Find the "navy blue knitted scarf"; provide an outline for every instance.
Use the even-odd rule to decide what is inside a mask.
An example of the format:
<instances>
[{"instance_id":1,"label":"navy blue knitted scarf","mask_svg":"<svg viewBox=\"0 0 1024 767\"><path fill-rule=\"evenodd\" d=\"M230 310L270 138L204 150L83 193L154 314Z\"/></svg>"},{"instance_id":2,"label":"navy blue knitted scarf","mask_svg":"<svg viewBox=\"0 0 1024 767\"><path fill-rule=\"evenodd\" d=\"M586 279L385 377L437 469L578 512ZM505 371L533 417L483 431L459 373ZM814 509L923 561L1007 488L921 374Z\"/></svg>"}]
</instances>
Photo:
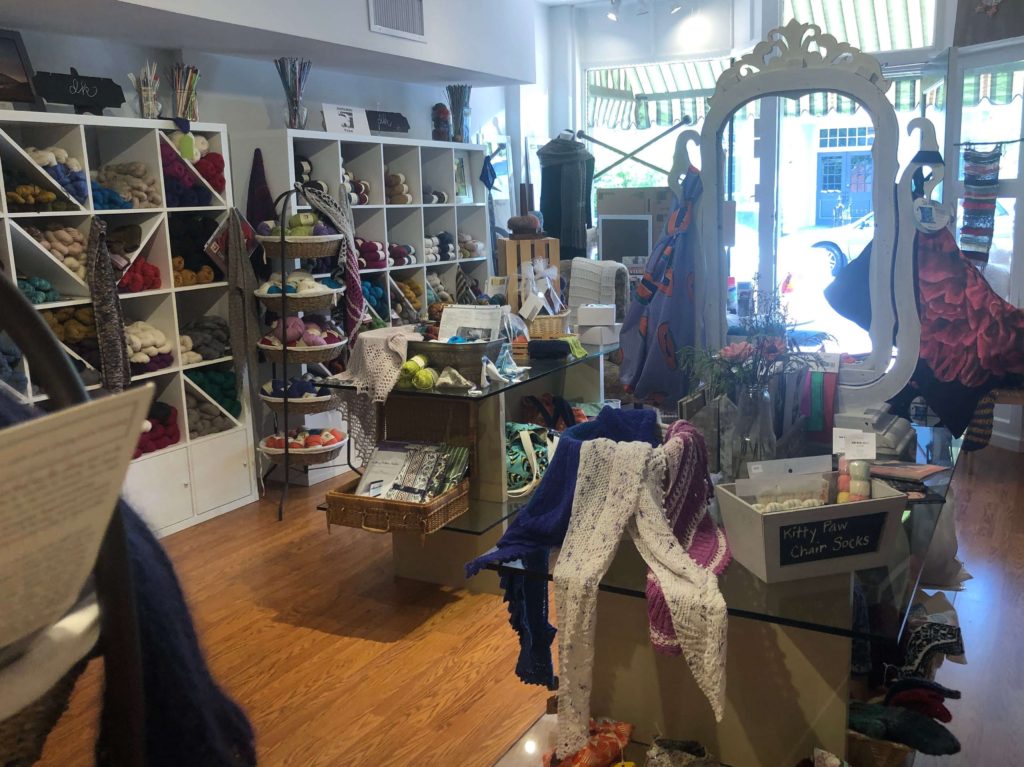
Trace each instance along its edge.
<instances>
[{"instance_id":1,"label":"navy blue knitted scarf","mask_svg":"<svg viewBox=\"0 0 1024 767\"><path fill-rule=\"evenodd\" d=\"M244 713L216 684L205 662L185 600L172 565L162 547L142 520L124 501L120 501L115 512L123 517L137 611L142 658L145 713L146 764L150 767L249 767L256 765L254 734ZM38 415L0 392L0 429L32 418ZM110 764L105 745L110 736L101 729L96 748L96 763L102 767Z\"/></svg>"},{"instance_id":2,"label":"navy blue knitted scarf","mask_svg":"<svg viewBox=\"0 0 1024 767\"><path fill-rule=\"evenodd\" d=\"M472 577L489 564L521 562L527 572L548 572L548 553L562 544L568 528L575 491L582 444L588 440L604 438L619 442L643 441L655 447L661 444L656 412L650 409L617 410L605 406L595 420L570 427L562 435L554 456L534 494L524 508L520 510L494 549L466 565L467 577ZM548 585L545 579L506 572L500 577L510 615L510 623L520 637L520 654L515 671L522 681L555 689L558 684L554 674L550 647L556 632L548 621Z\"/></svg>"}]
</instances>

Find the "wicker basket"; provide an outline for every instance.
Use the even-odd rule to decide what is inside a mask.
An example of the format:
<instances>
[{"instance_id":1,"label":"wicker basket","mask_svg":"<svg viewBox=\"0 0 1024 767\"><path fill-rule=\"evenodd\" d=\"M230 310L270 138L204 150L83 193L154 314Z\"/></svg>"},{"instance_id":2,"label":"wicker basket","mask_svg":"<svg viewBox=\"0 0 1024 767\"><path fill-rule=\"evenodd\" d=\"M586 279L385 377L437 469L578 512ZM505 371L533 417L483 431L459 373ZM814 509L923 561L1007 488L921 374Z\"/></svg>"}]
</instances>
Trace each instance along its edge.
<instances>
[{"instance_id":1,"label":"wicker basket","mask_svg":"<svg viewBox=\"0 0 1024 767\"><path fill-rule=\"evenodd\" d=\"M330 361L339 355L347 344L347 340L340 343L326 346L314 347L288 347L288 359L290 363L299 364L312 364ZM276 364L284 364L284 348L261 344L257 344L257 348L262 351L269 361Z\"/></svg>"},{"instance_id":2,"label":"wicker basket","mask_svg":"<svg viewBox=\"0 0 1024 767\"><path fill-rule=\"evenodd\" d=\"M404 502L353 494L360 480L354 479L327 493L327 524L359 528L370 532L383 533L399 531L414 531L425 535L435 532L468 511L469 480L464 480L447 492L426 503Z\"/></svg>"},{"instance_id":3,"label":"wicker basket","mask_svg":"<svg viewBox=\"0 0 1024 767\"><path fill-rule=\"evenodd\" d=\"M494 363L504 342L499 340L482 343L453 344L421 341L408 341L407 359L420 353L429 360L430 366L440 372L446 367L453 367L462 375L471 381L479 381L481 370L481 358L484 354Z\"/></svg>"},{"instance_id":4,"label":"wicker basket","mask_svg":"<svg viewBox=\"0 0 1024 767\"><path fill-rule=\"evenodd\" d=\"M293 398L288 399L288 415L309 415L328 411L335 408L334 396L330 395L325 397ZM270 409L278 413L284 414L285 399L269 397L261 394L260 398Z\"/></svg>"},{"instance_id":5,"label":"wicker basket","mask_svg":"<svg viewBox=\"0 0 1024 767\"><path fill-rule=\"evenodd\" d=\"M297 312L329 311L335 304L337 296L344 292L343 288L326 293L310 295L287 294L286 305L288 315ZM283 307L285 300L281 297L285 294L275 294L269 295L257 292L253 293L265 307L280 315L285 313Z\"/></svg>"},{"instance_id":6,"label":"wicker basket","mask_svg":"<svg viewBox=\"0 0 1024 767\"><path fill-rule=\"evenodd\" d=\"M565 337L569 330L569 311L554 315L539 315L530 322L528 329L529 335L532 340L551 340Z\"/></svg>"},{"instance_id":7,"label":"wicker basket","mask_svg":"<svg viewBox=\"0 0 1024 767\"><path fill-rule=\"evenodd\" d=\"M913 749L905 745L888 741L877 740L851 730L847 730L847 760L851 767L901 767Z\"/></svg>"},{"instance_id":8,"label":"wicker basket","mask_svg":"<svg viewBox=\"0 0 1024 767\"><path fill-rule=\"evenodd\" d=\"M285 236L285 259L304 259L313 260L326 257L336 257L340 250L344 234L297 237ZM267 257L273 259L281 259L281 239L279 235L257 235L256 239L263 247Z\"/></svg>"},{"instance_id":9,"label":"wicker basket","mask_svg":"<svg viewBox=\"0 0 1024 767\"><path fill-rule=\"evenodd\" d=\"M345 444L345 439L340 444L316 449L290 449L287 454L289 466L311 466L331 462L337 458ZM284 449L276 449L264 447L261 443L259 449L272 463L284 464L286 455Z\"/></svg>"}]
</instances>

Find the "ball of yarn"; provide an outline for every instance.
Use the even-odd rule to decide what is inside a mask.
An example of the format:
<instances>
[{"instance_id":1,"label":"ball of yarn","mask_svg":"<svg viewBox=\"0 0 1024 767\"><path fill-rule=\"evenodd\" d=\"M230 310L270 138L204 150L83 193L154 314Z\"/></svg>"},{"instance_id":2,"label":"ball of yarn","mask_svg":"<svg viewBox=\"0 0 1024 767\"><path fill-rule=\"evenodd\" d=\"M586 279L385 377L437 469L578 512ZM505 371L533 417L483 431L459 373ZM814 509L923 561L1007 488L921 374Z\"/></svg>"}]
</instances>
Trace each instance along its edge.
<instances>
[{"instance_id":1,"label":"ball of yarn","mask_svg":"<svg viewBox=\"0 0 1024 767\"><path fill-rule=\"evenodd\" d=\"M427 367L420 370L413 376L413 385L416 389L423 390L430 390L435 386L439 377L439 373L435 369Z\"/></svg>"}]
</instances>

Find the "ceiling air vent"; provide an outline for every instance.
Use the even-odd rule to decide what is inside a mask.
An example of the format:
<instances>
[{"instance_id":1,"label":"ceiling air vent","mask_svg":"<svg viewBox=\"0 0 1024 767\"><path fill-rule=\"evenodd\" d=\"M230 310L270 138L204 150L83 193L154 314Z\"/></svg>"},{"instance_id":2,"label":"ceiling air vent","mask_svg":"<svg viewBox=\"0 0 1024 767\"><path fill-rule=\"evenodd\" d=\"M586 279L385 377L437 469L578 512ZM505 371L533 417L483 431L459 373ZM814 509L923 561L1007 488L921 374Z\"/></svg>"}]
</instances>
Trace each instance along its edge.
<instances>
[{"instance_id":1,"label":"ceiling air vent","mask_svg":"<svg viewBox=\"0 0 1024 767\"><path fill-rule=\"evenodd\" d=\"M414 40L425 42L423 0L368 0L371 31Z\"/></svg>"}]
</instances>

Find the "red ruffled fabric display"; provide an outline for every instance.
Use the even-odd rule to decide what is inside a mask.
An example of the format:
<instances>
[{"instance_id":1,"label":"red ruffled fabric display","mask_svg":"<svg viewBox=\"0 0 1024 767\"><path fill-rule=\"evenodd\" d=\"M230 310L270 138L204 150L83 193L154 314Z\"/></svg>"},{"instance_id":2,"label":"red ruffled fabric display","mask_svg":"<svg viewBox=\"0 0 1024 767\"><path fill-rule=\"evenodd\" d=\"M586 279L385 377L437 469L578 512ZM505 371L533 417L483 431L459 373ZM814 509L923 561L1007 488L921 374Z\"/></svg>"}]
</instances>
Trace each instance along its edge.
<instances>
[{"instance_id":1,"label":"red ruffled fabric display","mask_svg":"<svg viewBox=\"0 0 1024 767\"><path fill-rule=\"evenodd\" d=\"M959 250L951 233L947 229L931 234L919 233L917 242L921 333L920 358L929 365L940 382L956 381L967 387L980 387L991 378L1024 373L1024 312L1001 299L991 288L977 269Z\"/></svg>"}]
</instances>

